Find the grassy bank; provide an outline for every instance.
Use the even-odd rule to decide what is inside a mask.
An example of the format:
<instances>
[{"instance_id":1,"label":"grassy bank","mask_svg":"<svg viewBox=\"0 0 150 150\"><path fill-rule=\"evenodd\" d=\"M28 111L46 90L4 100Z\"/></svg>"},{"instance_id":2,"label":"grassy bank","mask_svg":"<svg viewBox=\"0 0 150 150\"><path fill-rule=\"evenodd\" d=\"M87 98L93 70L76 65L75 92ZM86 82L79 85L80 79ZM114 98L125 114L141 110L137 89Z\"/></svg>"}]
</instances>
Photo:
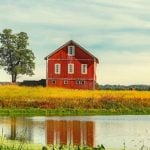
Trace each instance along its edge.
<instances>
[{"instance_id":1,"label":"grassy bank","mask_svg":"<svg viewBox=\"0 0 150 150\"><path fill-rule=\"evenodd\" d=\"M116 148L109 148L104 146L103 144L92 147L89 146L79 145L50 145L43 146L42 144L34 144L30 142L25 141L23 140L24 141L13 140L9 140L3 137L0 137L0 150L135 150L135 148L129 148L122 146L124 147ZM139 150L142 150L147 149L147 150L150 148L147 146L141 145L140 147L139 145Z\"/></svg>"},{"instance_id":2,"label":"grassy bank","mask_svg":"<svg viewBox=\"0 0 150 150\"><path fill-rule=\"evenodd\" d=\"M9 140L2 136L0 138L0 150L105 150L105 147L102 145L94 147L85 146L81 145L83 146L75 145L48 145L44 146L41 144L34 144L25 140L25 139L20 141L16 140Z\"/></svg>"},{"instance_id":3,"label":"grassy bank","mask_svg":"<svg viewBox=\"0 0 150 150\"><path fill-rule=\"evenodd\" d=\"M42 116L56 116L54 115L63 116L74 116L78 115L83 116L89 115L87 116L98 115L149 115L150 113L150 108L146 108L132 109L113 109L66 109L68 108L60 109L49 109L31 108L12 108L1 108L0 111L0 116Z\"/></svg>"},{"instance_id":4,"label":"grassy bank","mask_svg":"<svg viewBox=\"0 0 150 150\"><path fill-rule=\"evenodd\" d=\"M48 145L44 146L41 144L34 144L30 142L28 142L24 140L20 141L16 140L9 140L4 137L0 137L0 150L120 150L123 148L106 148L102 145L99 145L95 147L92 147L80 145Z\"/></svg>"},{"instance_id":5,"label":"grassy bank","mask_svg":"<svg viewBox=\"0 0 150 150\"><path fill-rule=\"evenodd\" d=\"M150 92L146 91L103 91L94 90L96 91L82 90L74 90L55 88L31 87L23 87L11 85L12 86L0 86L0 114L27 114L32 115L36 114L43 115L72 115L77 114L81 115L110 114L150 114Z\"/></svg>"}]
</instances>

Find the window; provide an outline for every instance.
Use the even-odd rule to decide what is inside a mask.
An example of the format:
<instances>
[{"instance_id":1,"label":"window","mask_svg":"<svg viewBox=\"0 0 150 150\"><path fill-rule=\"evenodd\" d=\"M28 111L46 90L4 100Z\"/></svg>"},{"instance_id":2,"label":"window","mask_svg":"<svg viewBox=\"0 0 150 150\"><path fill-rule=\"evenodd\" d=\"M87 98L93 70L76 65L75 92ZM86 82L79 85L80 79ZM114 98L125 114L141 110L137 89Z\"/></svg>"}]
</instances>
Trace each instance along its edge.
<instances>
[{"instance_id":1,"label":"window","mask_svg":"<svg viewBox=\"0 0 150 150\"><path fill-rule=\"evenodd\" d=\"M85 80L82 80L81 79L80 84L84 85L85 84Z\"/></svg>"},{"instance_id":2,"label":"window","mask_svg":"<svg viewBox=\"0 0 150 150\"><path fill-rule=\"evenodd\" d=\"M87 64L81 64L81 74L87 74Z\"/></svg>"},{"instance_id":3,"label":"window","mask_svg":"<svg viewBox=\"0 0 150 150\"><path fill-rule=\"evenodd\" d=\"M68 47L68 56L74 56L75 54L75 46L71 46L73 45L69 46Z\"/></svg>"},{"instance_id":4,"label":"window","mask_svg":"<svg viewBox=\"0 0 150 150\"><path fill-rule=\"evenodd\" d=\"M72 63L68 64L68 74L74 74L74 64L70 64Z\"/></svg>"},{"instance_id":5,"label":"window","mask_svg":"<svg viewBox=\"0 0 150 150\"><path fill-rule=\"evenodd\" d=\"M80 79L76 80L76 84L83 85L85 84L85 80L78 80Z\"/></svg>"},{"instance_id":6,"label":"window","mask_svg":"<svg viewBox=\"0 0 150 150\"><path fill-rule=\"evenodd\" d=\"M76 84L80 84L80 80L76 80Z\"/></svg>"},{"instance_id":7,"label":"window","mask_svg":"<svg viewBox=\"0 0 150 150\"><path fill-rule=\"evenodd\" d=\"M51 80L51 84L56 84L56 80Z\"/></svg>"},{"instance_id":8,"label":"window","mask_svg":"<svg viewBox=\"0 0 150 150\"><path fill-rule=\"evenodd\" d=\"M68 84L68 80L66 78L64 81L64 84Z\"/></svg>"},{"instance_id":9,"label":"window","mask_svg":"<svg viewBox=\"0 0 150 150\"><path fill-rule=\"evenodd\" d=\"M59 64L55 64L55 74L60 74L61 65Z\"/></svg>"}]
</instances>

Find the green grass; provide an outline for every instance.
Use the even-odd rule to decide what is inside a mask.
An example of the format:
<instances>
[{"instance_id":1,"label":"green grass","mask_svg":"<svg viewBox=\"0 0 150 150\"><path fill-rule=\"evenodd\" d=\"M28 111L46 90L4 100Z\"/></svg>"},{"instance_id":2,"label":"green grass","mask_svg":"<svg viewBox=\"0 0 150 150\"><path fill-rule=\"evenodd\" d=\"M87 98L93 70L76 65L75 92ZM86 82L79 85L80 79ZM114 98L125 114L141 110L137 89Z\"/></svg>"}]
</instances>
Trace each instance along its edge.
<instances>
[{"instance_id":1,"label":"green grass","mask_svg":"<svg viewBox=\"0 0 150 150\"><path fill-rule=\"evenodd\" d=\"M76 90L56 88L32 87L22 87L12 85L14 86L0 86L0 115L23 115L21 114L29 115L100 115L104 114L108 115L115 114L150 114L150 92L146 91L115 91L93 90L95 91L87 90Z\"/></svg>"},{"instance_id":2,"label":"green grass","mask_svg":"<svg viewBox=\"0 0 150 150\"><path fill-rule=\"evenodd\" d=\"M28 142L25 140L20 141L16 140L9 140L4 137L0 137L0 150L105 150L105 147L102 145L94 147L83 146L71 145L50 145L44 146L41 144L34 144L30 142Z\"/></svg>"},{"instance_id":3,"label":"green grass","mask_svg":"<svg viewBox=\"0 0 150 150\"><path fill-rule=\"evenodd\" d=\"M32 108L26 109L20 108L16 109L10 108L12 109L6 108L1 108L0 111L0 115L3 116L42 116L52 116L56 115L61 116L70 116L81 115L82 116L89 115L87 116L92 115L149 115L150 113L150 108L138 109L120 109L116 110L118 109L113 110L115 109L66 109L68 108L60 109L44 109Z\"/></svg>"},{"instance_id":4,"label":"green grass","mask_svg":"<svg viewBox=\"0 0 150 150\"><path fill-rule=\"evenodd\" d=\"M35 144L28 142L24 141L10 140L5 139L7 138L1 137L0 138L0 150L42 150L42 145L40 144Z\"/></svg>"},{"instance_id":5,"label":"green grass","mask_svg":"<svg viewBox=\"0 0 150 150\"><path fill-rule=\"evenodd\" d=\"M95 147L91 147L82 145L48 145L44 146L41 144L34 144L30 142L24 141L26 140L21 141L13 140L9 140L3 137L0 137L0 150L122 150L122 148L118 149L120 148L106 148L102 145L99 145Z\"/></svg>"}]
</instances>

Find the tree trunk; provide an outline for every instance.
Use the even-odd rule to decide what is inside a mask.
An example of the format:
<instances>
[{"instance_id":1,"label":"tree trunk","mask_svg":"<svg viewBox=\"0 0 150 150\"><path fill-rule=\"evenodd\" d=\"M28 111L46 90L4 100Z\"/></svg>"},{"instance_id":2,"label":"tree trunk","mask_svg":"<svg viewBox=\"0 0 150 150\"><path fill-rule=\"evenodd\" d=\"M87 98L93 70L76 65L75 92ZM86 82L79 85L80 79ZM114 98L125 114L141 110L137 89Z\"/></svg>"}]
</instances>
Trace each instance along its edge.
<instances>
[{"instance_id":1,"label":"tree trunk","mask_svg":"<svg viewBox=\"0 0 150 150\"><path fill-rule=\"evenodd\" d=\"M16 83L17 75L16 73L12 73L11 77L12 75L12 83Z\"/></svg>"}]
</instances>

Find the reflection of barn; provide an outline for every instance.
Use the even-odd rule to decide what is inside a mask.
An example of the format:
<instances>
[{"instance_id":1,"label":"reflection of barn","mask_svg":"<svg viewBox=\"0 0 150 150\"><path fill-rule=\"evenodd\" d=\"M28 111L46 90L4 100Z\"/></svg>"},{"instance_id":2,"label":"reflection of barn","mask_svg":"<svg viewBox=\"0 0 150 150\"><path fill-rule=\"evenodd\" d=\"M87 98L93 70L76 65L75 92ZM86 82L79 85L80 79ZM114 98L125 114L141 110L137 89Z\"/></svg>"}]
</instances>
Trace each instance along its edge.
<instances>
[{"instance_id":1,"label":"reflection of barn","mask_svg":"<svg viewBox=\"0 0 150 150\"><path fill-rule=\"evenodd\" d=\"M2 135L6 135L4 136L11 139L19 139L17 140L24 138L28 141L32 141L33 143L50 144L67 144L95 146L94 142L95 140L95 123L90 121L71 121L63 120L59 121L53 120L42 120L44 121L25 118L17 118L13 117L11 118L5 118L4 121L0 121L0 129L2 129Z\"/></svg>"},{"instance_id":2,"label":"reflection of barn","mask_svg":"<svg viewBox=\"0 0 150 150\"><path fill-rule=\"evenodd\" d=\"M66 144L83 145L94 146L94 129L95 127L93 122L87 121L60 121L48 120L46 124L47 126L47 134L46 136L47 140L47 144Z\"/></svg>"}]
</instances>

